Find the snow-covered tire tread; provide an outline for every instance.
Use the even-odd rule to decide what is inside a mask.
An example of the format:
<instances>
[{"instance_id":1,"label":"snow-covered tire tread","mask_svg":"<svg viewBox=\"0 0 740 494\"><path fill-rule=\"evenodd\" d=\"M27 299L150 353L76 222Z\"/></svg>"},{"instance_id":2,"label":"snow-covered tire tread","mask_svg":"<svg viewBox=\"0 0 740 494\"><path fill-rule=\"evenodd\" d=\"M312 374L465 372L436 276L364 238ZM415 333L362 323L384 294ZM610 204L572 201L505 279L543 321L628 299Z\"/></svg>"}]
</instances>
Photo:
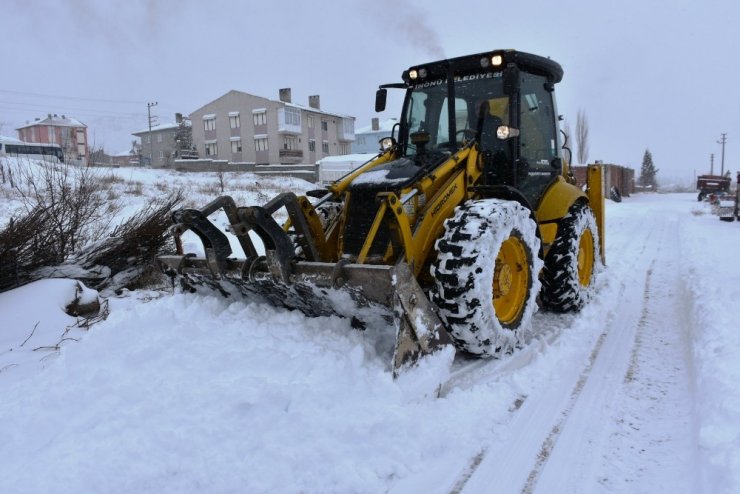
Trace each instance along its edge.
<instances>
[{"instance_id":1,"label":"snow-covered tire tread","mask_svg":"<svg viewBox=\"0 0 740 494\"><path fill-rule=\"evenodd\" d=\"M595 291L595 280L602 267L601 261L599 235L595 218L593 212L588 204L579 202L573 205L567 215L559 222L557 236L545 258L545 263L542 275L542 291L540 297L543 307L554 312L576 312L582 309ZM580 283L578 271L578 255L581 236L589 229L593 240L593 265L589 282L585 286Z\"/></svg>"},{"instance_id":2,"label":"snow-covered tire tread","mask_svg":"<svg viewBox=\"0 0 740 494\"><path fill-rule=\"evenodd\" d=\"M435 243L438 255L430 271L436 282L431 298L439 309L439 314L446 323L451 337L459 348L470 353L485 356L511 352L517 343L529 335L531 318L537 307L536 300L540 287L540 282L537 275L543 266L539 256L540 246L536 223L531 217L531 211L517 202L494 199L468 201L457 208L454 215L446 221L444 235ZM525 247L529 263L529 287L521 314L517 321L508 327L504 326L496 315L493 304L492 284L496 258L502 243L513 235L517 236Z\"/></svg>"}]
</instances>

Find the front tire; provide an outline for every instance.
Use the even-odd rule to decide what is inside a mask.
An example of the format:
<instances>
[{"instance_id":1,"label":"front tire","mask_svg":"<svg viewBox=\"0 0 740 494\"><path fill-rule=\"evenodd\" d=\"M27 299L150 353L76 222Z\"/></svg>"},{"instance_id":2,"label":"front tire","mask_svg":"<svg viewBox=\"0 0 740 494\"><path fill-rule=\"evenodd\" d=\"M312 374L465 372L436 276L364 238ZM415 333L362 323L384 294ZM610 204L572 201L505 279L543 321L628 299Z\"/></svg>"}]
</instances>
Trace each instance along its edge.
<instances>
[{"instance_id":1,"label":"front tire","mask_svg":"<svg viewBox=\"0 0 740 494\"><path fill-rule=\"evenodd\" d=\"M459 348L473 354L489 356L510 351L529 329L531 318L536 309L536 299L540 286L537 274L543 265L539 255L540 245L535 221L531 217L531 211L518 203L493 199L467 202L458 208L453 216L445 222L445 233L436 243L438 255L431 269L435 282L432 298L438 307L440 316L447 324L449 333Z\"/></svg>"},{"instance_id":2,"label":"front tire","mask_svg":"<svg viewBox=\"0 0 740 494\"><path fill-rule=\"evenodd\" d=\"M580 310L592 295L596 276L601 266L598 229L594 215L587 203L576 203L570 209L569 213L559 222L557 237L546 256L542 279L541 301L544 307L554 312L575 312Z\"/></svg>"}]
</instances>

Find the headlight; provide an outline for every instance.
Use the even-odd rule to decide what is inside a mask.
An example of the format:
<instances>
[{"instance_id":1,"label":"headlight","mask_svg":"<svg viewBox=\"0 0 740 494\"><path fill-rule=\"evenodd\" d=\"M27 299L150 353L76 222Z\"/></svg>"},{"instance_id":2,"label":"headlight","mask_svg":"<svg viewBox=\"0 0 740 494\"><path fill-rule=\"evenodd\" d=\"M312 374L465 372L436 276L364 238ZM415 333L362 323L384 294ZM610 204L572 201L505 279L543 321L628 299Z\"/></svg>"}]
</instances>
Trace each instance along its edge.
<instances>
[{"instance_id":1,"label":"headlight","mask_svg":"<svg viewBox=\"0 0 740 494\"><path fill-rule=\"evenodd\" d=\"M519 134L519 130L505 125L502 125L497 128L496 133L498 140L506 140L510 138L517 137Z\"/></svg>"},{"instance_id":2,"label":"headlight","mask_svg":"<svg viewBox=\"0 0 740 494\"><path fill-rule=\"evenodd\" d=\"M503 57L500 55L493 55L491 58L491 63L494 67L502 65L503 61Z\"/></svg>"},{"instance_id":3,"label":"headlight","mask_svg":"<svg viewBox=\"0 0 740 494\"><path fill-rule=\"evenodd\" d=\"M418 70L412 69L409 72L409 78L413 80L415 80L417 79L419 75L417 71Z\"/></svg>"},{"instance_id":4,"label":"headlight","mask_svg":"<svg viewBox=\"0 0 740 494\"><path fill-rule=\"evenodd\" d=\"M393 138L391 137L386 137L380 140L380 148L382 152L386 152L387 151L393 147L395 143Z\"/></svg>"}]
</instances>

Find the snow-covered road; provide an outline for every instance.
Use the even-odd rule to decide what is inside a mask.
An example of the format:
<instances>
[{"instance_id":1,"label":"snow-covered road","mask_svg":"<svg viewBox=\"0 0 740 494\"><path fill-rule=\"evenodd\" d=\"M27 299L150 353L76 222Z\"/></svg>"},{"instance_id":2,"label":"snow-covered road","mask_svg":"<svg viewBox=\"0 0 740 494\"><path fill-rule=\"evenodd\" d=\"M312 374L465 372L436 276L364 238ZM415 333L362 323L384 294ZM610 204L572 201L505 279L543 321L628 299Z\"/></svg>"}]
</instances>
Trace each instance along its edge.
<instances>
[{"instance_id":1,"label":"snow-covered road","mask_svg":"<svg viewBox=\"0 0 740 494\"><path fill-rule=\"evenodd\" d=\"M465 365L459 361L440 398L420 398L389 376L387 348L338 317L313 319L264 305L204 296L175 295L146 301L143 293L111 300L111 316L55 353L40 354L19 347L36 321L54 313L54 307L38 307L50 288L39 287L31 305L28 289L0 294L2 317L12 313L18 335L0 355L0 476L3 492L249 492L538 493L609 492L652 493L737 492L740 488L740 374L737 299L740 295L740 269L726 245L740 245L740 224L719 222L692 194L637 195L607 206L607 269L602 273L596 298L578 315L536 314L534 321L541 335L509 358ZM35 347L42 346L44 333L35 333ZM43 330L59 340L48 323Z\"/></svg>"}]
</instances>

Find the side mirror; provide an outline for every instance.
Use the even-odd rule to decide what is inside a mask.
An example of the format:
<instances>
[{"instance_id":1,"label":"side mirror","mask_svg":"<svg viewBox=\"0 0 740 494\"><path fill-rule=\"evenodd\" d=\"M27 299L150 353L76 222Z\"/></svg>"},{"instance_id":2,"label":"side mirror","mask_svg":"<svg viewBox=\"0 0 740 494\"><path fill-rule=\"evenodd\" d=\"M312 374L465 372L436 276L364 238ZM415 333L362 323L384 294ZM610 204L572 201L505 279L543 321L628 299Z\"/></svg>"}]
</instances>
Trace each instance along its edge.
<instances>
[{"instance_id":1,"label":"side mirror","mask_svg":"<svg viewBox=\"0 0 740 494\"><path fill-rule=\"evenodd\" d=\"M380 112L384 111L386 107L387 93L387 89L382 88L377 90L376 94L375 109L376 112Z\"/></svg>"}]
</instances>

